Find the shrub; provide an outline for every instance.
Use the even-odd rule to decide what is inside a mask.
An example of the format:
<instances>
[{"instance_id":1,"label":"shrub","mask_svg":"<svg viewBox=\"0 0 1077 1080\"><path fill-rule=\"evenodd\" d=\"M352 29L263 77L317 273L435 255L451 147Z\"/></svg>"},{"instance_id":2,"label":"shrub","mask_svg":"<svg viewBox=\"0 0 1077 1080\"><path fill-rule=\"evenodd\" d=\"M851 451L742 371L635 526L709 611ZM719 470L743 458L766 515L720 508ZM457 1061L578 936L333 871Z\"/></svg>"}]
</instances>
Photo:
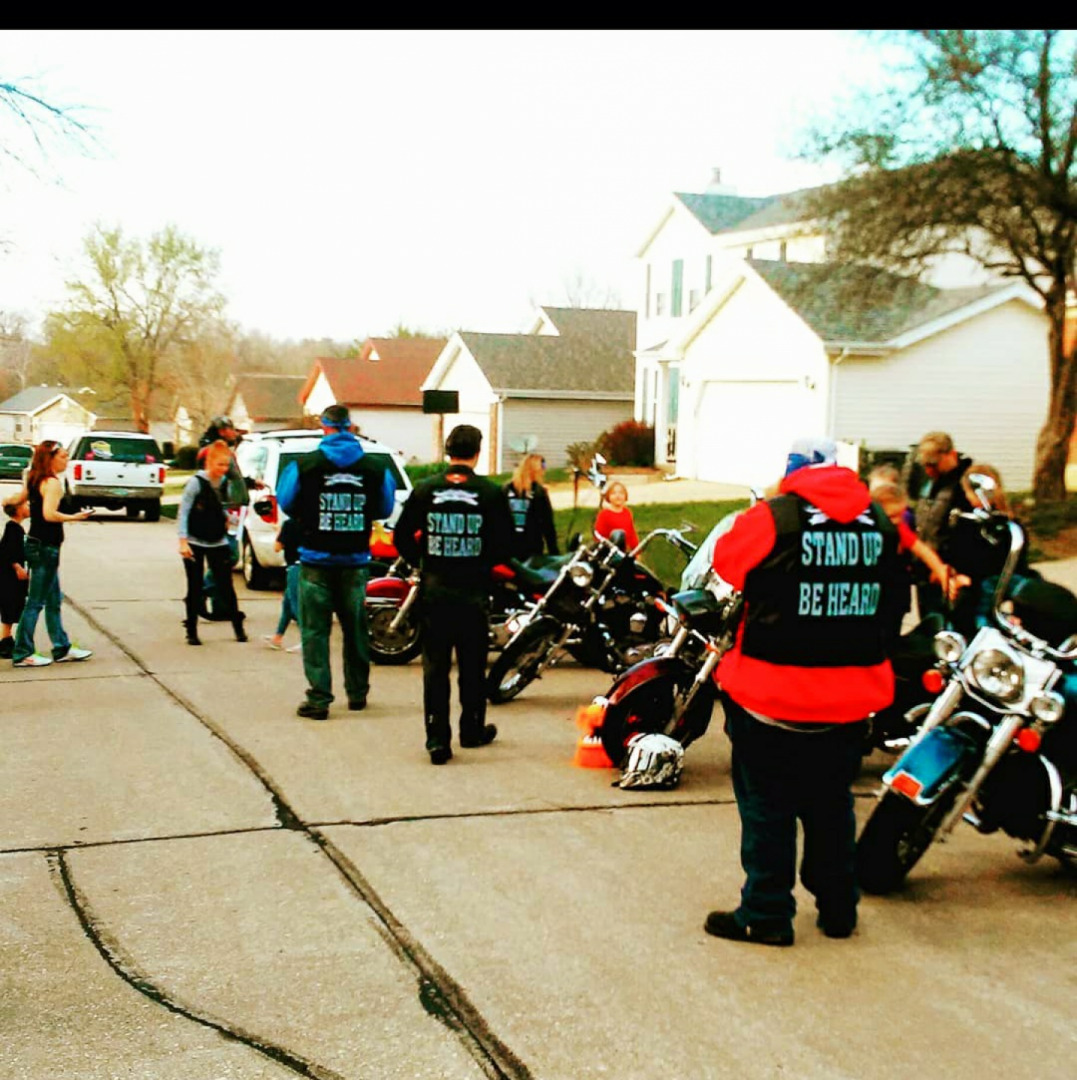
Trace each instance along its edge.
<instances>
[{"instance_id":1,"label":"shrub","mask_svg":"<svg viewBox=\"0 0 1077 1080\"><path fill-rule=\"evenodd\" d=\"M626 466L649 467L654 465L654 427L635 420L626 420L601 434L596 441L595 447L607 460L611 466Z\"/></svg>"},{"instance_id":2,"label":"shrub","mask_svg":"<svg viewBox=\"0 0 1077 1080\"><path fill-rule=\"evenodd\" d=\"M443 473L447 467L447 463L443 462L435 462L437 463L417 464L409 464L405 466L405 470L413 485L430 476Z\"/></svg>"},{"instance_id":3,"label":"shrub","mask_svg":"<svg viewBox=\"0 0 1077 1080\"><path fill-rule=\"evenodd\" d=\"M593 459L595 448L593 443L580 441L569 445L565 447L565 452L570 468L584 473L589 469Z\"/></svg>"},{"instance_id":4,"label":"shrub","mask_svg":"<svg viewBox=\"0 0 1077 1080\"><path fill-rule=\"evenodd\" d=\"M192 446L183 446L179 448L170 464L174 469L192 471L197 469L196 458L199 447L191 445Z\"/></svg>"}]
</instances>

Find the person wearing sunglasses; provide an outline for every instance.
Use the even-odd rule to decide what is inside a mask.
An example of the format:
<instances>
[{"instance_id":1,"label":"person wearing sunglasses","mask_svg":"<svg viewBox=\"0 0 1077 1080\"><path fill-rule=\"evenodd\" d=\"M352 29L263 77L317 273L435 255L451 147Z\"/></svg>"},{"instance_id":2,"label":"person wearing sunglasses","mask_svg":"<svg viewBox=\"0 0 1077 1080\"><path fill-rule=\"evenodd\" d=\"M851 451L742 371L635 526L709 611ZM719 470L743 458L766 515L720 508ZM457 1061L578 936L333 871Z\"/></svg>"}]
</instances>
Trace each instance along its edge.
<instances>
[{"instance_id":1,"label":"person wearing sunglasses","mask_svg":"<svg viewBox=\"0 0 1077 1080\"><path fill-rule=\"evenodd\" d=\"M950 434L936 431L925 434L919 442L915 462L906 488L915 500L915 527L918 538L937 552L944 562L953 563L948 547L952 527L950 521L952 510L966 511L971 505L961 481L971 465L971 459L958 453ZM941 588L917 567L916 578L917 601L921 620L929 613L945 611L945 602Z\"/></svg>"},{"instance_id":2,"label":"person wearing sunglasses","mask_svg":"<svg viewBox=\"0 0 1077 1080\"><path fill-rule=\"evenodd\" d=\"M524 456L516 467L511 480L504 485L514 525L512 555L521 560L533 555L542 555L544 550L550 555L560 554L550 497L542 482L545 478L546 460L538 453L529 453Z\"/></svg>"}]
</instances>

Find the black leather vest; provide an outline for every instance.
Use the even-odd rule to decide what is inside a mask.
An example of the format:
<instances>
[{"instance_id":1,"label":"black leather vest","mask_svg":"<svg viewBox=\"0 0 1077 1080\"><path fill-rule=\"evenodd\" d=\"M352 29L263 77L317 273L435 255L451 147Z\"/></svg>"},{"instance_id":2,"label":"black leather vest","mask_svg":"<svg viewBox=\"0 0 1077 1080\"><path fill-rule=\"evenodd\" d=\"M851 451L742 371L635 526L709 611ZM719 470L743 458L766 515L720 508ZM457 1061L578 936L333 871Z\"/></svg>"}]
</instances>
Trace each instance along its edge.
<instances>
[{"instance_id":1,"label":"black leather vest","mask_svg":"<svg viewBox=\"0 0 1077 1080\"><path fill-rule=\"evenodd\" d=\"M853 522L843 523L829 519L802 498L789 494L769 500L777 534L772 553L747 575L745 584L746 614L741 653L772 663L812 667L872 666L886 659L887 633L892 624L892 607L897 601L896 588L899 571L897 530L875 502Z\"/></svg>"},{"instance_id":2,"label":"black leather vest","mask_svg":"<svg viewBox=\"0 0 1077 1080\"><path fill-rule=\"evenodd\" d=\"M338 466L331 462L320 449L300 458L298 513L302 533L301 546L310 550L335 554L367 553L372 522L369 506L377 503L384 481L384 468L364 456L349 466Z\"/></svg>"}]
</instances>

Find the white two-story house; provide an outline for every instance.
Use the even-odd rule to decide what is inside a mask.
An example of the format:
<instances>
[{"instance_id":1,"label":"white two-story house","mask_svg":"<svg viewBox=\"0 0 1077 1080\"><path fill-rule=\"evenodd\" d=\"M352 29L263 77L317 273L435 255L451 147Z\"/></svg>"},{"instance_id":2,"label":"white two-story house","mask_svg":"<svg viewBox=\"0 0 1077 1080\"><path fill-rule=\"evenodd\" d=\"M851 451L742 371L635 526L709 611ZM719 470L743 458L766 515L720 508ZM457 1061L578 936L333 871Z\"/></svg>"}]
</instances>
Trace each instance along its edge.
<instances>
[{"instance_id":1,"label":"white two-story house","mask_svg":"<svg viewBox=\"0 0 1077 1080\"><path fill-rule=\"evenodd\" d=\"M836 268L828 264L826 236L803 212L805 191L760 197L740 197L714 184L702 193L675 193L639 249L635 416L656 428L656 460L680 475L734 483L766 484L780 472L790 440L800 434L822 434L864 449L906 449L928 430L949 430L962 452L996 465L1012 490L1030 485L1036 436L1046 414L1048 383L1046 324L1037 296L1024 285L990 279L978 263L956 254L939 260L921 283L873 272L875 302L857 307L836 294Z\"/></svg>"}]
</instances>

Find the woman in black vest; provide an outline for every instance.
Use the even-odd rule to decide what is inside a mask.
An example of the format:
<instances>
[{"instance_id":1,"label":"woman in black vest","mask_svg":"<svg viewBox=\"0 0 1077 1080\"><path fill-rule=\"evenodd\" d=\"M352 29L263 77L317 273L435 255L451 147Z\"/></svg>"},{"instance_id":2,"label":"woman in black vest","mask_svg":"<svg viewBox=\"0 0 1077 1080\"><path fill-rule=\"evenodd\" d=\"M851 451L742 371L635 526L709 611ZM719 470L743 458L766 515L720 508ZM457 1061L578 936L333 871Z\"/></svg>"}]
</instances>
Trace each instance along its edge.
<instances>
[{"instance_id":1,"label":"woman in black vest","mask_svg":"<svg viewBox=\"0 0 1077 1080\"><path fill-rule=\"evenodd\" d=\"M551 502L547 491L542 482L545 477L545 460L540 454L532 453L526 455L518 464L510 481L504 485L514 523L513 555L520 559L542 554L544 549L551 555L557 555L559 550Z\"/></svg>"},{"instance_id":2,"label":"woman in black vest","mask_svg":"<svg viewBox=\"0 0 1077 1080\"><path fill-rule=\"evenodd\" d=\"M92 655L91 651L72 645L65 631L61 619L62 594L59 581L60 549L64 539L63 522L85 520L93 511L87 510L72 514L60 510L62 487L60 479L68 463L68 452L55 440L44 440L35 447L26 482L30 513L30 529L25 544L26 563L31 572L28 593L16 635L12 656L15 667L41 667L56 662L86 660ZM34 640L38 618L43 609L53 651L52 659L36 654Z\"/></svg>"},{"instance_id":3,"label":"woman in black vest","mask_svg":"<svg viewBox=\"0 0 1077 1080\"><path fill-rule=\"evenodd\" d=\"M204 568L207 564L214 577L221 614L232 622L236 640L240 642L248 641L244 626L245 614L239 611L233 583L233 558L227 535L227 520L221 497L221 488L232 462L232 451L222 439L208 446L203 468L190 478L184 490L177 515L178 545L186 576L185 623L187 644L201 645L198 633L198 618L202 605Z\"/></svg>"}]
</instances>

